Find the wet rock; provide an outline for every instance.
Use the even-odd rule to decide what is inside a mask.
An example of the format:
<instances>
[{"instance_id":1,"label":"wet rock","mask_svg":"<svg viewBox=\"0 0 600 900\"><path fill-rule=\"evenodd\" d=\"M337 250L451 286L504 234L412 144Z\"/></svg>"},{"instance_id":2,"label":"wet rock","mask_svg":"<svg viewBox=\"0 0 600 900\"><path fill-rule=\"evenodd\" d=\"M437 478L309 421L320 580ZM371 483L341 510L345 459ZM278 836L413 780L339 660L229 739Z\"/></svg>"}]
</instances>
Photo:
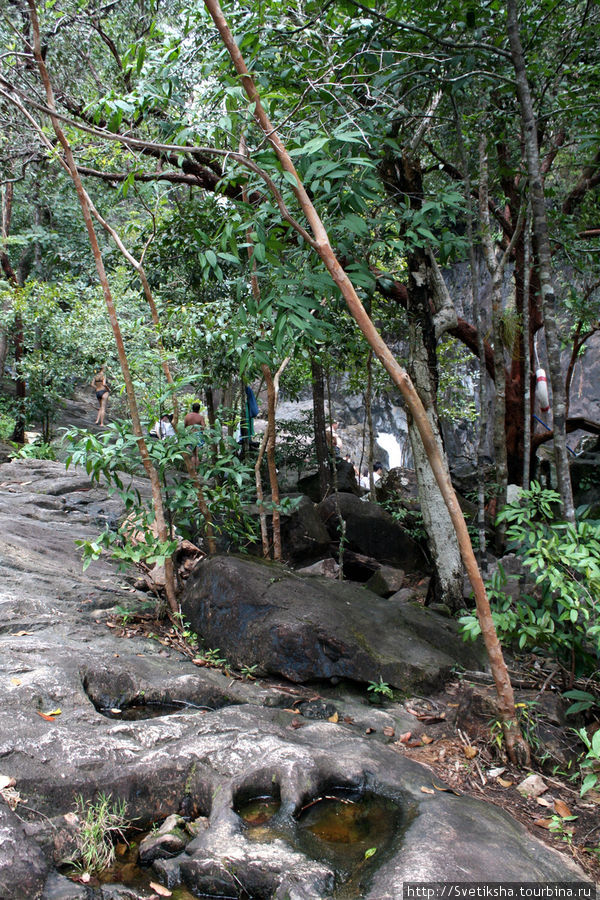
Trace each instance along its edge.
<instances>
[{"instance_id":1,"label":"wet rock","mask_svg":"<svg viewBox=\"0 0 600 900\"><path fill-rule=\"evenodd\" d=\"M39 846L25 834L21 820L0 800L0 897L4 900L22 900L26 897L30 900L37 900L41 898L46 877L49 867L48 862Z\"/></svg>"},{"instance_id":2,"label":"wet rock","mask_svg":"<svg viewBox=\"0 0 600 900\"><path fill-rule=\"evenodd\" d=\"M408 571L420 570L427 571L427 565L421 549L391 515L378 504L362 500L354 494L339 494L329 497L318 505L319 512L332 539L339 540L339 524L338 511L346 523L345 540L350 549L375 558L381 563L402 568Z\"/></svg>"},{"instance_id":3,"label":"wet rock","mask_svg":"<svg viewBox=\"0 0 600 900\"><path fill-rule=\"evenodd\" d=\"M89 895L87 889L84 885L75 883L66 877L56 872L51 872L45 884L43 896L42 900L87 900Z\"/></svg>"},{"instance_id":4,"label":"wet rock","mask_svg":"<svg viewBox=\"0 0 600 900\"><path fill-rule=\"evenodd\" d=\"M181 853L191 838L186 830L186 824L183 818L177 815L170 815L156 833L150 833L143 839L139 846L139 856L141 864L146 865L160 858L171 858Z\"/></svg>"}]
</instances>

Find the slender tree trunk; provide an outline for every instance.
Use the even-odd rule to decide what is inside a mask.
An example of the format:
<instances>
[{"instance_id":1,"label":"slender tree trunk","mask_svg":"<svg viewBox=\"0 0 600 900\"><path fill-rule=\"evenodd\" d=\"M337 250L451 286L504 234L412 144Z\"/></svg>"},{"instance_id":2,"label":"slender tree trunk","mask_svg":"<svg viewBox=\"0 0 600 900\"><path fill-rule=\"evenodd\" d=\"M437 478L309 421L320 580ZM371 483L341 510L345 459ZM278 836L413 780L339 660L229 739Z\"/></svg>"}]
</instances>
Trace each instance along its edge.
<instances>
[{"instance_id":1,"label":"slender tree trunk","mask_svg":"<svg viewBox=\"0 0 600 900\"><path fill-rule=\"evenodd\" d=\"M493 439L495 460L496 482L495 506L498 510L506 504L508 476L506 442L506 371L502 330L503 307L502 292L504 265L496 259L490 226L488 188L487 135L483 132L480 137L479 150L479 196L480 226L484 255L491 282L492 329L494 363L494 385L495 389L494 406ZM501 552L504 541L504 527L499 527L496 532L496 551Z\"/></svg>"},{"instance_id":2,"label":"slender tree trunk","mask_svg":"<svg viewBox=\"0 0 600 900\"><path fill-rule=\"evenodd\" d=\"M280 561L282 557L281 538L281 521L279 509L279 487L275 457L276 437L276 392L271 369L266 363L261 366L267 389L267 417L266 448L267 464L272 500L273 559ZM253 256L251 236L248 230L247 235L247 250L252 269L251 284L254 298L259 306L261 297L260 288L256 271L256 262ZM256 465L255 472L259 505L261 512L261 529L263 544L263 554L265 550L265 526L262 485L259 464ZM243 137L240 143L240 153L246 156L247 152L246 143ZM244 201L248 202L247 192L244 186L242 193Z\"/></svg>"},{"instance_id":3,"label":"slender tree trunk","mask_svg":"<svg viewBox=\"0 0 600 900\"><path fill-rule=\"evenodd\" d=\"M530 480L531 448L532 377L531 368L531 336L529 304L524 302L522 317L522 339L524 354L524 382L523 403L524 407L523 424L523 474L522 485L525 490L529 489ZM529 292L531 258L530 247L530 215L528 211L524 232L524 296L528 298Z\"/></svg>"},{"instance_id":4,"label":"slender tree trunk","mask_svg":"<svg viewBox=\"0 0 600 900\"><path fill-rule=\"evenodd\" d=\"M79 200L115 340L124 380L133 429L136 436L141 458L150 481L158 536L160 541L167 542L169 538L163 507L159 477L151 461L143 436L131 375L113 299L93 224L91 212L69 143L60 126L58 119L53 115L51 119L56 136L64 150L66 160ZM39 25L35 0L28 0L34 40L34 54L46 93L48 107L52 110L56 110L50 78L41 53ZM165 588L170 609L173 614L179 613L176 597L173 561L170 557L165 559Z\"/></svg>"},{"instance_id":5,"label":"slender tree trunk","mask_svg":"<svg viewBox=\"0 0 600 900\"><path fill-rule=\"evenodd\" d=\"M486 558L485 484L485 442L487 431L487 377L482 309L479 288L479 268L473 226L474 215L469 164L463 137L461 116L458 107L454 104L457 137L462 169L465 201L467 209L467 238L469 249L469 264L473 311L477 332L479 405L477 444L477 483L478 511L477 516L480 559L483 565Z\"/></svg>"},{"instance_id":6,"label":"slender tree trunk","mask_svg":"<svg viewBox=\"0 0 600 900\"><path fill-rule=\"evenodd\" d=\"M10 226L12 215L12 206L14 187L12 181L0 187L1 207L1 226L0 237L4 243L10 232ZM18 288L17 280L5 249L0 242L0 264L6 277L15 292ZM8 333L5 327L0 327L0 378L3 377L8 353ZM8 312L10 300L5 300L3 306L3 313Z\"/></svg>"},{"instance_id":7,"label":"slender tree trunk","mask_svg":"<svg viewBox=\"0 0 600 900\"><path fill-rule=\"evenodd\" d=\"M17 408L16 421L12 436L13 441L20 444L24 443L26 414L25 409L27 391L26 382L21 370L21 364L24 352L24 343L23 324L21 315L17 313L14 320L13 331L15 368L16 372L16 392ZM2 239L6 239L10 231L14 185L10 182L3 188L2 207ZM13 267L5 250L0 245L0 265L16 296L22 284ZM3 329L0 347L0 376L3 376L8 347L8 336Z\"/></svg>"},{"instance_id":8,"label":"slender tree trunk","mask_svg":"<svg viewBox=\"0 0 600 900\"><path fill-rule=\"evenodd\" d=\"M312 237L307 235L310 244L319 255L342 294L351 313L369 344L401 392L419 430L422 442L456 530L463 560L473 588L481 630L490 661L497 692L508 753L513 760L526 764L529 760L529 747L518 727L512 687L494 625L484 584L476 562L466 524L424 407L408 375L398 363L368 316L351 282L334 253L324 226L313 205L277 132L265 112L256 88L220 8L217 0L205 0L205 4L213 19L250 100L254 105L255 118L275 152L284 170L290 173L296 184L294 191L312 231Z\"/></svg>"},{"instance_id":9,"label":"slender tree trunk","mask_svg":"<svg viewBox=\"0 0 600 900\"><path fill-rule=\"evenodd\" d=\"M556 323L556 298L553 283L550 246L548 232L544 192L540 164L536 123L523 50L520 39L516 0L507 0L507 28L512 59L516 77L530 186L533 238L538 261L549 371L552 390L552 399L555 463L564 516L567 521L573 521L575 517L566 439L566 398L561 366L561 349Z\"/></svg>"},{"instance_id":10,"label":"slender tree trunk","mask_svg":"<svg viewBox=\"0 0 600 900\"><path fill-rule=\"evenodd\" d=\"M312 391L313 397L313 421L314 435L319 481L319 492L321 500L327 495L329 484L329 455L326 437L325 392L324 374L321 363L311 356Z\"/></svg>"},{"instance_id":11,"label":"slender tree trunk","mask_svg":"<svg viewBox=\"0 0 600 900\"><path fill-rule=\"evenodd\" d=\"M374 471L374 439L373 430L372 407L372 351L369 350L367 358L367 383L365 395L365 409L368 438L368 460L369 482L370 495L374 500L375 496Z\"/></svg>"}]
</instances>

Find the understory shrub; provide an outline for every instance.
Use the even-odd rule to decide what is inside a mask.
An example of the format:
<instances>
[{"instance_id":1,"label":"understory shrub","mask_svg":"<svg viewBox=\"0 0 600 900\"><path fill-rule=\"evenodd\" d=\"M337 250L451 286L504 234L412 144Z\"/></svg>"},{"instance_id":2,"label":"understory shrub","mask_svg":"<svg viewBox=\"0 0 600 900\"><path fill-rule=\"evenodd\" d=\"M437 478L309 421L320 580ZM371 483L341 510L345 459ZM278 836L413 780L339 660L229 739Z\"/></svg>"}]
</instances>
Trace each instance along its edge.
<instances>
[{"instance_id":1,"label":"understory shrub","mask_svg":"<svg viewBox=\"0 0 600 900\"><path fill-rule=\"evenodd\" d=\"M507 578L501 567L488 584L492 614L500 639L506 642L516 641L517 647L549 652L569 671L571 683L574 675L597 668L600 655L600 522L586 519L587 509L579 508L575 523L567 523L554 517L561 501L558 494L533 482L530 489L522 492L518 500L502 508L497 518L497 524L505 523L508 547L519 556L536 583L534 590L514 600L504 591ZM459 619L465 639L474 639L480 632L478 620L472 613Z\"/></svg>"}]
</instances>

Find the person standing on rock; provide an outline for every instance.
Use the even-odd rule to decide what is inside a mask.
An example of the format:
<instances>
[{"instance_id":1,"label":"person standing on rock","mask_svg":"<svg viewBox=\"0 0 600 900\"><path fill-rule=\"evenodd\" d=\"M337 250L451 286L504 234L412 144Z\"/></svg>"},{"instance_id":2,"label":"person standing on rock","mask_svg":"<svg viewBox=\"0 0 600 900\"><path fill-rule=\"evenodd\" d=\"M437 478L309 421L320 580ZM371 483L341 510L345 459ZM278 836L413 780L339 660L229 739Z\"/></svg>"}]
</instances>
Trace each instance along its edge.
<instances>
[{"instance_id":1,"label":"person standing on rock","mask_svg":"<svg viewBox=\"0 0 600 900\"><path fill-rule=\"evenodd\" d=\"M103 427L110 390L106 378L105 367L101 366L99 370L93 377L91 384L95 391L99 406L97 417L95 424Z\"/></svg>"}]
</instances>

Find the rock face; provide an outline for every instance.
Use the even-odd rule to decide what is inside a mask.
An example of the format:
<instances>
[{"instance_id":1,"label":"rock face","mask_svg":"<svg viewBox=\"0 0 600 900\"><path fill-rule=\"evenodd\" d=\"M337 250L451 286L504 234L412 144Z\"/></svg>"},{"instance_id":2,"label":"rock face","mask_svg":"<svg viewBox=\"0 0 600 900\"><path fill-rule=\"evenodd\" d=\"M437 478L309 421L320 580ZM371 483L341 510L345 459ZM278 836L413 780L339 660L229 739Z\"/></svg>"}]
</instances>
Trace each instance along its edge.
<instances>
[{"instance_id":1,"label":"rock face","mask_svg":"<svg viewBox=\"0 0 600 900\"><path fill-rule=\"evenodd\" d=\"M468 646L456 636L452 623L426 610L403 603L395 604L376 596L359 586L317 577L304 577L268 563L233 557L215 557L204 561L197 566L187 583L182 600L182 612L208 647L218 647L235 666L257 665L260 674L277 674L296 682L336 677L361 682L377 681L381 677L396 688L410 690L431 688L445 678L458 659L469 669L479 665Z\"/></svg>"},{"instance_id":2,"label":"rock face","mask_svg":"<svg viewBox=\"0 0 600 900\"><path fill-rule=\"evenodd\" d=\"M328 555L330 542L329 534L322 521L312 501L307 496L302 496L298 507L292 514L281 516L281 536L283 550L286 560L295 563L308 562Z\"/></svg>"},{"instance_id":3,"label":"rock face","mask_svg":"<svg viewBox=\"0 0 600 900\"><path fill-rule=\"evenodd\" d=\"M319 512L332 539L339 539L338 509L346 524L345 540L350 549L374 558L383 563L401 568L407 571L422 570L427 568L423 553L417 544L395 520L380 505L362 500L353 494L339 494L328 498L319 505Z\"/></svg>"},{"instance_id":4,"label":"rock face","mask_svg":"<svg viewBox=\"0 0 600 900\"><path fill-rule=\"evenodd\" d=\"M0 898L8 900L123 900L154 893L149 889L107 883L94 888L70 882L54 868L70 847L76 796L92 801L103 791L127 802L127 815L142 829L179 813L196 834L180 854L176 842L169 844L174 858L154 860L148 880L214 897L247 895L272 900L325 900L357 878L355 895L367 900L399 900L404 881L432 879L447 881L509 880L574 881L583 874L495 807L437 791L430 795L420 789L431 782L430 771L407 759L377 733L365 735L366 725L385 715L400 731L407 730L409 717L400 704L390 705L390 712L353 711L354 724L343 724L343 707L338 723L307 715L329 713L327 703L315 711L314 690L238 679L215 670L197 668L186 658L158 642L135 637L123 638L106 625L107 611L117 604L127 608L141 599L105 559L83 572L73 539L92 539L98 531L97 517L119 515L118 500L109 500L77 470L64 478L56 464L23 461L0 468L0 774L16 781L11 795L0 789ZM386 848L353 872L342 862L332 861L321 838L301 841L303 808L339 787L374 795L397 809L399 828L387 839ZM239 800L272 794L280 806L262 832L243 819ZM173 714L133 720L108 718L106 708L158 702L175 704ZM59 480L61 492L45 496L39 489ZM333 620L329 633L335 635L339 624ZM380 601L369 593L369 605Z\"/></svg>"}]
</instances>

